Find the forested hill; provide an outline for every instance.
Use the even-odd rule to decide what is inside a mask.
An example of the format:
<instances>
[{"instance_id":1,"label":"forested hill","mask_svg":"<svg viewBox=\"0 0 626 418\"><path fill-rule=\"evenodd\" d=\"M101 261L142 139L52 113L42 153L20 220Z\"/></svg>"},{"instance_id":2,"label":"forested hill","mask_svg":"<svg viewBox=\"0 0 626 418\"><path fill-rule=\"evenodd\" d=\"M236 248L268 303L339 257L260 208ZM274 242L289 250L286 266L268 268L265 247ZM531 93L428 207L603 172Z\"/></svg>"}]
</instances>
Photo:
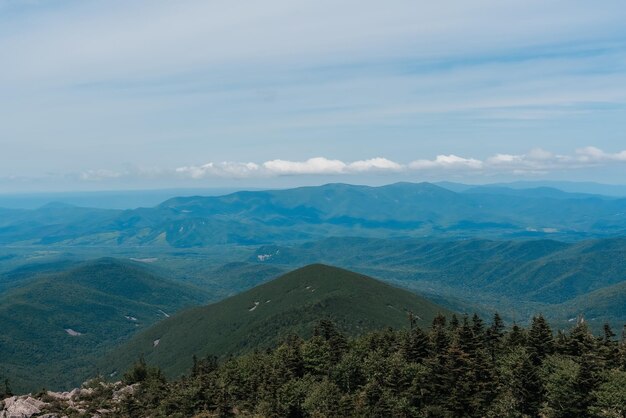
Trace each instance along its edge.
<instances>
[{"instance_id":1,"label":"forested hill","mask_svg":"<svg viewBox=\"0 0 626 418\"><path fill-rule=\"evenodd\" d=\"M528 329L515 326L506 330L497 314L488 325L479 316L461 318L437 316L428 328L373 331L356 338L347 338L329 321L319 322L310 338L304 340L296 336L286 336L274 350L260 351L220 361L213 357L196 359L184 377L169 382L160 370L140 360L124 376L121 382L111 384L96 378L71 393L53 393L9 398L4 402L35 405L37 413L74 414L79 410L104 416L201 417L220 416L315 417L624 417L626 413L626 344L616 341L613 331L608 326L600 336L592 336L583 320L568 332L555 335L543 317L535 317Z\"/></svg>"},{"instance_id":2,"label":"forested hill","mask_svg":"<svg viewBox=\"0 0 626 418\"><path fill-rule=\"evenodd\" d=\"M184 307L196 306L205 302L209 297L206 291L159 277L134 263L110 258L103 258L86 262L56 273L37 276L29 280L22 286L0 295L0 374L10 375L16 390L30 390L44 387L56 389L78 384L96 370L94 366L95 360L108 350L124 341L137 332Z\"/></svg>"},{"instance_id":3,"label":"forested hill","mask_svg":"<svg viewBox=\"0 0 626 418\"><path fill-rule=\"evenodd\" d=\"M298 269L250 290L210 305L186 310L162 321L134 337L127 343L115 349L101 364L101 369L108 373L121 372L142 354L150 362L161 367L171 377L185 372L190 367L192 355L203 356L209 354L222 356L271 347L287 334L294 333L304 336L310 335L317 321L324 318L332 319L341 330L349 335L357 335L370 330L392 327L397 329L406 327L410 314L416 324L426 325L439 313L450 315L450 311L412 292L391 286L366 276L330 266L315 264Z\"/></svg>"}]
</instances>

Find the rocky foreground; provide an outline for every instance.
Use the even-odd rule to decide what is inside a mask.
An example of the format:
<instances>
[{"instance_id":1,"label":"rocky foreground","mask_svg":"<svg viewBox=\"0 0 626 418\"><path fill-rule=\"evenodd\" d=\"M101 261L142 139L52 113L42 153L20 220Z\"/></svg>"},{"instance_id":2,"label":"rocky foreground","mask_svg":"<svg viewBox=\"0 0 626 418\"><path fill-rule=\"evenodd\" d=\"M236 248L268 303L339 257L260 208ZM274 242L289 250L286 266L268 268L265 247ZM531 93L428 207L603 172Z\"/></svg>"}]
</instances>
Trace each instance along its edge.
<instances>
[{"instance_id":1,"label":"rocky foreground","mask_svg":"<svg viewBox=\"0 0 626 418\"><path fill-rule=\"evenodd\" d=\"M6 398L0 401L0 418L25 418L36 417L55 418L88 417L95 418L117 416L118 407L126 399L132 396L137 385L126 385L121 382L109 383L99 380L92 380L69 392L55 392L49 391Z\"/></svg>"}]
</instances>

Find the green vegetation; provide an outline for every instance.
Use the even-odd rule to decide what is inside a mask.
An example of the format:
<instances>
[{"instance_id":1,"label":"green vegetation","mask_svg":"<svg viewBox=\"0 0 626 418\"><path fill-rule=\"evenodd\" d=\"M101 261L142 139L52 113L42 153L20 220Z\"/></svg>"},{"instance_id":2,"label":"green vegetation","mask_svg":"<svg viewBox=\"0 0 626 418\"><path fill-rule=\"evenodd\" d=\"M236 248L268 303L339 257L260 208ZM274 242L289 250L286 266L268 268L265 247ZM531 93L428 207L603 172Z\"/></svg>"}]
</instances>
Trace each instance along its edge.
<instances>
[{"instance_id":1,"label":"green vegetation","mask_svg":"<svg viewBox=\"0 0 626 418\"><path fill-rule=\"evenodd\" d=\"M624 283L626 276L626 238L613 238L567 243L549 240L511 241L497 241L477 239L455 241L414 239L396 240L338 237L309 243L290 246L261 246L249 260L258 264L293 268L313 262L327 263L374 276L422 293L456 311L487 311L486 306L501 311L507 319L531 318L536 312L542 312L559 327L569 327L578 314L584 314L594 328L600 328L607 321L617 327L626 322Z\"/></svg>"},{"instance_id":2,"label":"green vegetation","mask_svg":"<svg viewBox=\"0 0 626 418\"><path fill-rule=\"evenodd\" d=\"M447 310L413 293L393 287L365 276L325 265L311 265L292 272L248 291L214 304L202 307L192 308L159 323L138 335L114 351L103 363L102 369L108 373L126 369L142 352L147 361L162 368L167 375L174 376L181 374L191 366L192 355L202 356L213 354L221 356L270 347L287 335L294 333L303 336L309 336L319 318L331 318L342 332L352 335L386 327L400 328L406 326L408 313L412 312L417 324L426 324L439 313L450 314ZM112 365L113 369L103 368Z\"/></svg>"},{"instance_id":3,"label":"green vegetation","mask_svg":"<svg viewBox=\"0 0 626 418\"><path fill-rule=\"evenodd\" d=\"M90 374L95 373L94 360L116 345L126 340L133 334L184 307L201 304L209 298L201 290L162 279L137 266L109 258L85 263L61 273L45 275L29 281L23 286L3 294L0 299L0 373L10 377L14 391L39 389L43 386L50 388L68 387L77 384Z\"/></svg>"},{"instance_id":4,"label":"green vegetation","mask_svg":"<svg viewBox=\"0 0 626 418\"><path fill-rule=\"evenodd\" d=\"M558 417L626 417L626 344L616 342L609 327L601 337L593 337L583 320L567 333L560 333L555 337L543 316L535 317L530 327L505 329L497 313L487 326L479 316L447 319L438 315L426 331L416 326L410 329L373 331L352 339L346 337L329 321L320 321L306 341L294 335L288 336L273 350L255 352L219 362L213 357L195 358L187 376L168 382L158 368L149 366L141 359L124 377L126 384L138 384L133 395L126 398L117 406L117 412L123 416L184 417L232 416L295 417Z\"/></svg>"}]
</instances>

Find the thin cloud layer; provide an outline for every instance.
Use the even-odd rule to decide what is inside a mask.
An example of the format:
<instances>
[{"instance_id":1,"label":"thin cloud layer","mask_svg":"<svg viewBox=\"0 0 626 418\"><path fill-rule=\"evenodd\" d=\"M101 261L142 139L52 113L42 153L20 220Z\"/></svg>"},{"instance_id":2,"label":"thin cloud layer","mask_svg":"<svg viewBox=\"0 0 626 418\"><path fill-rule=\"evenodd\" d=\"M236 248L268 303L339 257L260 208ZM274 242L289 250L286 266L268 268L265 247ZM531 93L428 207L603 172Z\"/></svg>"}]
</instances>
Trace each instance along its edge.
<instances>
[{"instance_id":1,"label":"thin cloud layer","mask_svg":"<svg viewBox=\"0 0 626 418\"><path fill-rule=\"evenodd\" d=\"M405 164L380 157L349 162L321 157L317 157L302 161L293 161L277 159L261 163L225 162L217 163L211 162L198 166L184 166L175 170L178 175L198 179L213 177L245 178L257 176L273 177L278 176L319 175L345 175L369 173L436 172L466 172L490 174L495 173L503 173L523 175L530 174L539 174L557 170L571 170L602 165L619 164L626 164L626 150L614 153L607 152L595 147L584 147L569 155L556 154L540 148L535 148L524 154L496 154L483 160L451 154L447 155L438 155L433 159L418 159Z\"/></svg>"}]
</instances>

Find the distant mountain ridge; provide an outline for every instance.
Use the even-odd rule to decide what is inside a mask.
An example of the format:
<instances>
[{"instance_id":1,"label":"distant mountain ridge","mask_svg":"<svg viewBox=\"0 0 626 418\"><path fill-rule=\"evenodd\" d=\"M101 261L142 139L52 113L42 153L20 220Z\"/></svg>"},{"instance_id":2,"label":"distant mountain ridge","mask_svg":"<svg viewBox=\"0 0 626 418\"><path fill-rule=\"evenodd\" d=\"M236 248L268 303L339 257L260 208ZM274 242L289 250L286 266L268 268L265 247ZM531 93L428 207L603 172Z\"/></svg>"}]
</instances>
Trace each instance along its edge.
<instances>
[{"instance_id":1,"label":"distant mountain ridge","mask_svg":"<svg viewBox=\"0 0 626 418\"><path fill-rule=\"evenodd\" d=\"M254 245L269 243L313 240L329 236L400 237L436 237L459 238L474 236L510 239L548 237L569 240L626 234L626 199L570 194L553 189L528 190L524 191L497 188L473 189L457 192L429 183L397 183L379 187L338 184L281 190L238 192L229 195L208 197L196 196L170 199L155 207L121 211L54 206L31 211L0 210L0 244L39 245L47 244L81 246L157 245L183 248L225 244Z\"/></svg>"}]
</instances>

